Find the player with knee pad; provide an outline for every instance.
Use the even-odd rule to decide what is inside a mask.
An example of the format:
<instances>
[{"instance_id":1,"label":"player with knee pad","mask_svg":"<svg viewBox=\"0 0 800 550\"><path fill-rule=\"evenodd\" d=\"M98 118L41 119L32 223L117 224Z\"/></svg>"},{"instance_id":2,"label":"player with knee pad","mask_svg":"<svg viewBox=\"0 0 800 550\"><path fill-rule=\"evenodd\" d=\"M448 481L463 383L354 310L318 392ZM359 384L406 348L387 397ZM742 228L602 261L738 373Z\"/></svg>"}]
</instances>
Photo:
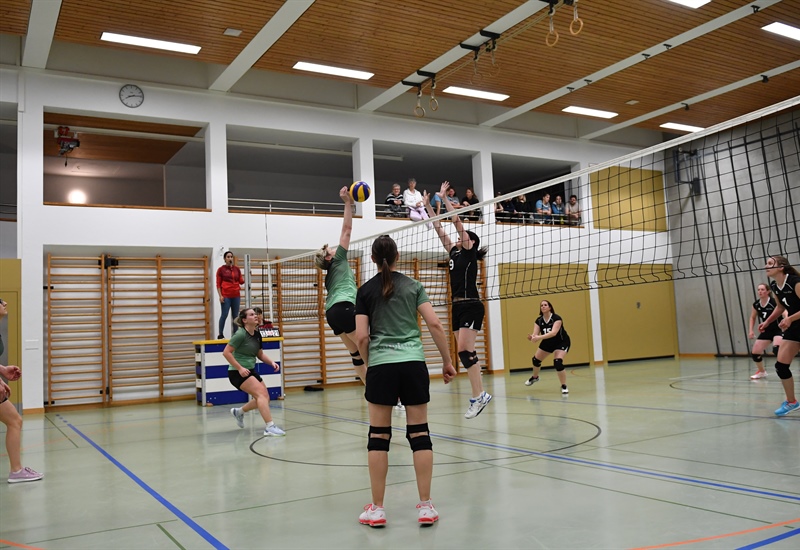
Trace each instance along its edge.
<instances>
[{"instance_id":1,"label":"player with knee pad","mask_svg":"<svg viewBox=\"0 0 800 550\"><path fill-rule=\"evenodd\" d=\"M354 274L347 257L352 229L352 199L346 186L339 190L340 199L345 203L343 220L338 246L331 250L326 243L314 256L314 265L325 273L324 285L327 291L325 306L327 322L334 334L342 340L351 356L355 371L362 383L366 383L366 367L355 342L355 319L356 283Z\"/></svg>"},{"instance_id":2,"label":"player with knee pad","mask_svg":"<svg viewBox=\"0 0 800 550\"><path fill-rule=\"evenodd\" d=\"M750 376L751 380L757 380L768 376L763 360L763 354L769 344L773 343L773 349L776 350L781 341L781 330L776 320L758 334L752 349L751 356L757 367L756 372ZM749 327L748 338L755 338L754 329L756 321L760 323L766 320L775 310L777 304L767 285L763 283L757 286L757 299L753 304L749 321Z\"/></svg>"},{"instance_id":3,"label":"player with knee pad","mask_svg":"<svg viewBox=\"0 0 800 550\"><path fill-rule=\"evenodd\" d=\"M776 297L776 306L772 313L758 327L761 332L768 330L771 324L779 319L778 326L782 333L782 339L775 366L776 372L781 381L786 396L786 400L774 412L776 416L783 416L791 412L800 409L800 405L795 394L794 382L790 368L790 364L800 350L800 273L782 256L773 256L768 258L765 267L766 273L772 280L770 286Z\"/></svg>"},{"instance_id":4,"label":"player with knee pad","mask_svg":"<svg viewBox=\"0 0 800 550\"><path fill-rule=\"evenodd\" d=\"M453 242L440 222L433 222L433 226L441 242L449 256L449 275L452 304L452 330L456 338L459 358L467 371L472 393L467 410L464 415L466 419L472 419L478 416L492 399L492 395L485 391L478 358L475 348L477 334L481 329L485 314L485 309L477 287L478 265L489 250L480 247L480 238L476 233L465 228L453 205L447 198L447 193L450 188L449 182L443 182L437 195L442 200L450 216L458 238ZM429 216L435 217L428 197L425 196L425 206Z\"/></svg>"},{"instance_id":5,"label":"player with knee pad","mask_svg":"<svg viewBox=\"0 0 800 550\"><path fill-rule=\"evenodd\" d=\"M384 505L393 408L400 398L405 406L407 419L406 436L412 449L419 497L416 511L420 525L430 525L439 518L430 500L433 465L432 443L427 422L427 404L430 400L430 381L417 315L421 315L442 358L444 383L449 383L456 374L449 352L447 337L421 283L396 271L397 246L389 236L384 235L374 240L371 256L378 268L378 274L367 282L356 292L356 343L367 365L365 397L369 404L369 420L368 459L372 500L359 516L359 523L373 527L382 527L387 523Z\"/></svg>"},{"instance_id":6,"label":"player with knee pad","mask_svg":"<svg viewBox=\"0 0 800 550\"><path fill-rule=\"evenodd\" d=\"M536 319L532 333L527 336L531 342L539 342L539 348L532 359L533 369L533 375L525 382L525 386L530 386L539 381L539 375L543 359L552 353L554 354L554 364L561 387L562 396L569 393L566 383L566 375L563 360L567 353L571 344L570 339L563 325L563 319L557 315L550 301L544 300L540 303L540 316Z\"/></svg>"}]
</instances>

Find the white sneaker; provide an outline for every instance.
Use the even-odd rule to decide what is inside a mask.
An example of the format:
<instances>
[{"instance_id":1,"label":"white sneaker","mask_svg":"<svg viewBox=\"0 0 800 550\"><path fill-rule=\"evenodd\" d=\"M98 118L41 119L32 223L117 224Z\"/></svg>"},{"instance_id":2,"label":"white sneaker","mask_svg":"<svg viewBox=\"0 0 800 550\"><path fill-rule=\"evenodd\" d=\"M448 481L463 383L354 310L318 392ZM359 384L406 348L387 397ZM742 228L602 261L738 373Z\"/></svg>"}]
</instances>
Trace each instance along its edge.
<instances>
[{"instance_id":1,"label":"white sneaker","mask_svg":"<svg viewBox=\"0 0 800 550\"><path fill-rule=\"evenodd\" d=\"M425 502L420 502L416 507L418 510L418 521L421 526L429 526L436 522L439 518L438 513L430 500Z\"/></svg>"},{"instance_id":2,"label":"white sneaker","mask_svg":"<svg viewBox=\"0 0 800 550\"><path fill-rule=\"evenodd\" d=\"M568 387L564 386L561 389L562 396L563 395L565 395L569 393Z\"/></svg>"},{"instance_id":3,"label":"white sneaker","mask_svg":"<svg viewBox=\"0 0 800 550\"><path fill-rule=\"evenodd\" d=\"M526 386L530 386L539 381L539 377L537 377L531 376L530 378L526 380L525 385Z\"/></svg>"},{"instance_id":4,"label":"white sneaker","mask_svg":"<svg viewBox=\"0 0 800 550\"><path fill-rule=\"evenodd\" d=\"M377 507L373 504L369 504L364 507L364 512L360 513L359 520L360 524L368 525L372 527L385 527L387 522L385 512L383 507Z\"/></svg>"},{"instance_id":5,"label":"white sneaker","mask_svg":"<svg viewBox=\"0 0 800 550\"><path fill-rule=\"evenodd\" d=\"M272 426L267 426L264 431L264 436L269 436L278 437L287 435L284 431L277 426L273 424Z\"/></svg>"},{"instance_id":6,"label":"white sneaker","mask_svg":"<svg viewBox=\"0 0 800 550\"><path fill-rule=\"evenodd\" d=\"M244 427L244 413L241 408L232 408L230 412L236 420L237 425L240 429Z\"/></svg>"},{"instance_id":7,"label":"white sneaker","mask_svg":"<svg viewBox=\"0 0 800 550\"><path fill-rule=\"evenodd\" d=\"M766 371L757 371L756 373L750 376L750 379L753 380L767 378L768 374Z\"/></svg>"},{"instance_id":8,"label":"white sneaker","mask_svg":"<svg viewBox=\"0 0 800 550\"><path fill-rule=\"evenodd\" d=\"M485 407L492 400L492 395L491 395L484 391L475 399L470 399L470 405L465 415L465 419L470 419L474 418L480 414Z\"/></svg>"}]
</instances>

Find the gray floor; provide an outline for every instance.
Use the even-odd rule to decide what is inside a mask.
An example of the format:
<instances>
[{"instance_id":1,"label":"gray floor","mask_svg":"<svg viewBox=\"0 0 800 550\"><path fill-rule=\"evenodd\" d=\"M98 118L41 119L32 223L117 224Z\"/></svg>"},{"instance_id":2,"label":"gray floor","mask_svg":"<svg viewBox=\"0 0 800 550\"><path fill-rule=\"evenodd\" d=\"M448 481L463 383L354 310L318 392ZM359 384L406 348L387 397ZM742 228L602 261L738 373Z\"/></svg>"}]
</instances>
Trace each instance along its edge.
<instances>
[{"instance_id":1,"label":"gray floor","mask_svg":"<svg viewBox=\"0 0 800 550\"><path fill-rule=\"evenodd\" d=\"M273 403L276 419L288 432L284 439L263 439L261 421L250 412L244 430L237 429L227 407L203 408L188 402L27 416L22 437L24 463L47 474L42 482L0 486L0 548L29 547L53 549L302 548L622 548L679 546L686 548L800 548L800 414L779 419L771 414L784 398L775 374L765 381L750 382L751 361L744 359L646 361L568 370L569 396L562 398L554 371L543 371L541 383L525 388L526 372L484 377L494 400L477 419L464 420L470 384L463 373L451 387L433 380L429 419L434 437L435 460L433 498L441 520L429 529L416 524L417 497L410 451L404 437L404 414L396 411L386 503L388 526L382 530L359 525L356 517L370 498L365 445L368 421L361 389L344 388L315 393L290 393L285 401ZM0 476L5 480L9 462L0 456Z\"/></svg>"}]
</instances>

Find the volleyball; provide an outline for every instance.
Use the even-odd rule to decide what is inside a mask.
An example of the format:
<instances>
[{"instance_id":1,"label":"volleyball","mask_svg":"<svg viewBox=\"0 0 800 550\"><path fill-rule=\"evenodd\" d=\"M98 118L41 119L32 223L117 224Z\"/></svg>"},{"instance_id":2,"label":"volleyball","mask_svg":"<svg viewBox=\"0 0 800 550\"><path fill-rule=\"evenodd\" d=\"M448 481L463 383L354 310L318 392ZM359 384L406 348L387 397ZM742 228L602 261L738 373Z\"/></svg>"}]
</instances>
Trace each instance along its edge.
<instances>
[{"instance_id":1,"label":"volleyball","mask_svg":"<svg viewBox=\"0 0 800 550\"><path fill-rule=\"evenodd\" d=\"M366 182L362 181L358 181L351 184L349 189L349 193L352 199L356 202L364 202L370 197L371 191L369 186Z\"/></svg>"}]
</instances>

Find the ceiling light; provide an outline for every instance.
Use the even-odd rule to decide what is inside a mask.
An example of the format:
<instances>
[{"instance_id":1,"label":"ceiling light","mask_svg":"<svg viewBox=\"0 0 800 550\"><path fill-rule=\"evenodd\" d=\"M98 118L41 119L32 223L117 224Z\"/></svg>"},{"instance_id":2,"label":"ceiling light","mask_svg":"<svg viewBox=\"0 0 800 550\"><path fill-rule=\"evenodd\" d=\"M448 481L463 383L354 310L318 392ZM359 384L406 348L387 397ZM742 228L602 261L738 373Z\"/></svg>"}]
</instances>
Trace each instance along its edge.
<instances>
[{"instance_id":1,"label":"ceiling light","mask_svg":"<svg viewBox=\"0 0 800 550\"><path fill-rule=\"evenodd\" d=\"M445 93L449 93L451 94L490 100L497 101L503 101L511 96L502 94L470 89L453 86L450 86L442 91Z\"/></svg>"},{"instance_id":2,"label":"ceiling light","mask_svg":"<svg viewBox=\"0 0 800 550\"><path fill-rule=\"evenodd\" d=\"M761 28L762 29L776 34L796 40L800 40L800 28L794 27L786 24L775 22Z\"/></svg>"},{"instance_id":3,"label":"ceiling light","mask_svg":"<svg viewBox=\"0 0 800 550\"><path fill-rule=\"evenodd\" d=\"M712 0L667 0L674 3L675 3L694 9L696 9L710 2Z\"/></svg>"},{"instance_id":4,"label":"ceiling light","mask_svg":"<svg viewBox=\"0 0 800 550\"><path fill-rule=\"evenodd\" d=\"M227 28L226 29L222 34L226 36L237 37L241 35L242 31L241 29Z\"/></svg>"},{"instance_id":5,"label":"ceiling light","mask_svg":"<svg viewBox=\"0 0 800 550\"><path fill-rule=\"evenodd\" d=\"M660 127L662 128L675 130L687 132L697 132L705 129L704 128L681 124L669 122L670 123L661 124Z\"/></svg>"},{"instance_id":6,"label":"ceiling light","mask_svg":"<svg viewBox=\"0 0 800 550\"><path fill-rule=\"evenodd\" d=\"M165 41L144 38L106 32L102 32L101 40L130 45L166 50L184 53L196 54L200 51L201 47L197 46Z\"/></svg>"},{"instance_id":7,"label":"ceiling light","mask_svg":"<svg viewBox=\"0 0 800 550\"><path fill-rule=\"evenodd\" d=\"M82 191L77 189L72 191L68 194L67 200L69 204L84 204L87 202L87 198L86 194Z\"/></svg>"},{"instance_id":8,"label":"ceiling light","mask_svg":"<svg viewBox=\"0 0 800 550\"><path fill-rule=\"evenodd\" d=\"M618 113L592 109L574 106L570 106L561 110L564 112L583 115L596 117L600 118L609 119L618 116Z\"/></svg>"},{"instance_id":9,"label":"ceiling light","mask_svg":"<svg viewBox=\"0 0 800 550\"><path fill-rule=\"evenodd\" d=\"M634 99L624 102L628 105L635 105L639 103L639 101Z\"/></svg>"},{"instance_id":10,"label":"ceiling light","mask_svg":"<svg viewBox=\"0 0 800 550\"><path fill-rule=\"evenodd\" d=\"M375 74L367 72L347 69L304 62L297 62L293 68L300 70L345 77L366 80L370 79Z\"/></svg>"}]
</instances>

